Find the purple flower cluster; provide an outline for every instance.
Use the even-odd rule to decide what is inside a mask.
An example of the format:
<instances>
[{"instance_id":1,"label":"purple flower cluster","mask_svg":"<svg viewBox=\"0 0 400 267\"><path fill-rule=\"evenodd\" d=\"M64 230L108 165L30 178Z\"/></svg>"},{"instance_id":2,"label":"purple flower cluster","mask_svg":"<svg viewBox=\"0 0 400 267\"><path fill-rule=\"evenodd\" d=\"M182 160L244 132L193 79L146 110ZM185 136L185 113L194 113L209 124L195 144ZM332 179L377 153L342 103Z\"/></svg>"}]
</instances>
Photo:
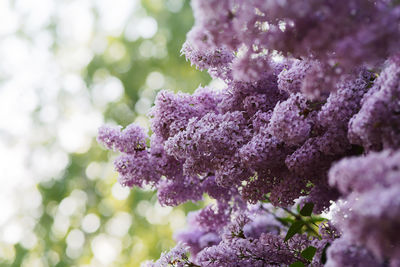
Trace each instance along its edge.
<instances>
[{"instance_id":1,"label":"purple flower cluster","mask_svg":"<svg viewBox=\"0 0 400 267\"><path fill-rule=\"evenodd\" d=\"M327 252L328 256L328 259L325 266L328 267L351 266L379 267L386 266L378 260L365 248L361 246L356 245L345 238L339 238L334 241L330 246Z\"/></svg>"},{"instance_id":2,"label":"purple flower cluster","mask_svg":"<svg viewBox=\"0 0 400 267\"><path fill-rule=\"evenodd\" d=\"M400 148L400 54L393 57L389 60L377 79L374 85L369 92L362 100L362 108L357 115L352 118L349 125L349 138L352 142L363 146L368 150L379 150L387 148Z\"/></svg>"},{"instance_id":3,"label":"purple flower cluster","mask_svg":"<svg viewBox=\"0 0 400 267\"><path fill-rule=\"evenodd\" d=\"M332 235L326 235L321 241L317 238L309 238L305 235L298 235L288 242L284 242L284 236L287 232L287 228L261 206L253 206L239 214L232 214L232 221L223 227L212 228L199 224L202 216L198 213L189 215L189 228L180 232L176 235L176 239L180 242L186 243L189 247L191 255L191 262L199 266L276 266L289 265L294 262L299 261L306 264L307 260L301 256L301 252L307 247L312 246L316 248L316 258L312 262L313 266L322 266L320 259L323 249L332 238Z\"/></svg>"},{"instance_id":4,"label":"purple flower cluster","mask_svg":"<svg viewBox=\"0 0 400 267\"><path fill-rule=\"evenodd\" d=\"M347 238L354 244L358 244L364 246L368 249L380 260L389 259L395 262L400 260L400 238L397 232L400 225L400 151L385 150L379 153L370 153L364 157L347 158L334 165L329 172L330 183L338 188L342 194L344 199L339 204L334 217L334 222L343 234L343 238Z\"/></svg>"},{"instance_id":5,"label":"purple flower cluster","mask_svg":"<svg viewBox=\"0 0 400 267\"><path fill-rule=\"evenodd\" d=\"M318 96L327 91L334 90L334 86L341 74L365 64L368 65L377 64L390 55L399 51L400 32L397 26L400 20L400 9L396 1L382 0L377 1L367 0L352 0L339 3L335 0L323 1L316 0L306 1L287 0L283 1L271 0L227 0L221 1L215 0L205 1L197 0L192 2L196 24L188 35L188 41L194 49L203 50L212 47L221 47L235 51L244 51L231 62L235 67L233 76L240 80L251 80L255 78L270 66L271 59L277 51L285 56L291 56L296 58L311 59L317 63L308 69L303 88L305 92L314 93Z\"/></svg>"},{"instance_id":6,"label":"purple flower cluster","mask_svg":"<svg viewBox=\"0 0 400 267\"><path fill-rule=\"evenodd\" d=\"M160 257L156 262L150 261L149 261L142 263L142 267L164 267L168 266L185 267L189 266L190 262L187 255L188 253L187 246L181 243L180 243L168 252L167 253L163 253ZM196 265L191 265L194 266Z\"/></svg>"},{"instance_id":7,"label":"purple flower cluster","mask_svg":"<svg viewBox=\"0 0 400 267\"><path fill-rule=\"evenodd\" d=\"M125 129L106 127L100 128L98 140L107 148L117 150L123 154L114 162L122 184L129 186L149 185L158 190L160 204L174 206L189 200L198 201L207 193L217 203L189 216L188 228L176 234L176 239L187 245L187 248L179 247L162 256L155 266L278 266L295 263L314 266L334 266L400 266L400 240L397 230L400 226L400 48L400 1L389 0L309 1L281 0L192 0L196 24L188 34L182 52L196 67L225 82L225 89L219 91L209 87L200 87L192 95L167 91L160 91L150 114L152 136L148 137L143 129L131 124ZM267 199L276 207L289 208L300 198L299 203L313 203L313 213L321 213L336 201L337 210L332 221L338 232L334 235L327 235L325 230L320 230L321 239L301 233L285 241L283 236L291 230L275 218L276 213L249 209L248 203L255 204ZM315 255L311 262L300 255L309 246L316 248Z\"/></svg>"}]
</instances>

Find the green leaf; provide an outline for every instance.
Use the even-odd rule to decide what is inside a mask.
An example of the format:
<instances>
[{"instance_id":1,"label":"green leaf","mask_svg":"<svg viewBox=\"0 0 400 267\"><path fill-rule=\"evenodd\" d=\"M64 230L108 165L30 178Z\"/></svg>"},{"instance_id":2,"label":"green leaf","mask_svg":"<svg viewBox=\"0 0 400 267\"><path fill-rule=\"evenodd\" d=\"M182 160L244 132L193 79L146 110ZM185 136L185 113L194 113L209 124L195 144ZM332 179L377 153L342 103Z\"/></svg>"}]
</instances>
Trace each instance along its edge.
<instances>
[{"instance_id":1,"label":"green leaf","mask_svg":"<svg viewBox=\"0 0 400 267\"><path fill-rule=\"evenodd\" d=\"M287 226L291 225L294 221L294 219L288 217L284 218L276 217L276 219L284 225Z\"/></svg>"},{"instance_id":2,"label":"green leaf","mask_svg":"<svg viewBox=\"0 0 400 267\"><path fill-rule=\"evenodd\" d=\"M322 217L314 216L312 216L311 221L315 223L320 222L327 221L327 219Z\"/></svg>"},{"instance_id":3,"label":"green leaf","mask_svg":"<svg viewBox=\"0 0 400 267\"><path fill-rule=\"evenodd\" d=\"M300 214L303 216L311 216L314 206L314 204L309 202L310 203L306 203L300 211Z\"/></svg>"},{"instance_id":4,"label":"green leaf","mask_svg":"<svg viewBox=\"0 0 400 267\"><path fill-rule=\"evenodd\" d=\"M300 233L301 229L304 225L304 222L302 221L295 221L289 228L284 241L286 242L287 241L295 235L295 234Z\"/></svg>"},{"instance_id":5,"label":"green leaf","mask_svg":"<svg viewBox=\"0 0 400 267\"><path fill-rule=\"evenodd\" d=\"M322 252L321 261L324 265L325 264L327 260L327 256L326 254L327 250L330 245L330 243L327 243L324 248Z\"/></svg>"},{"instance_id":6,"label":"green leaf","mask_svg":"<svg viewBox=\"0 0 400 267\"><path fill-rule=\"evenodd\" d=\"M305 259L311 262L317 250L316 247L312 246L310 246L308 247L301 252L301 256Z\"/></svg>"},{"instance_id":7,"label":"green leaf","mask_svg":"<svg viewBox=\"0 0 400 267\"><path fill-rule=\"evenodd\" d=\"M305 267L304 263L300 261L297 261L295 262L288 266L291 267Z\"/></svg>"}]
</instances>

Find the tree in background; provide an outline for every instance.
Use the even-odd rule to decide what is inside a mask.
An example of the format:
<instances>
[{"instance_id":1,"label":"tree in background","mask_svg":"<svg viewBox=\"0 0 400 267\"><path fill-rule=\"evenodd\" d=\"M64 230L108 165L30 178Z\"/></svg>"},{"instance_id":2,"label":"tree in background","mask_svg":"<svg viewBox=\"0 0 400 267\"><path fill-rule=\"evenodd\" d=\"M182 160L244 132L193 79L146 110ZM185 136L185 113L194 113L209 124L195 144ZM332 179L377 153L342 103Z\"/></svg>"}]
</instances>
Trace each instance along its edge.
<instances>
[{"instance_id":1,"label":"tree in background","mask_svg":"<svg viewBox=\"0 0 400 267\"><path fill-rule=\"evenodd\" d=\"M182 50L186 57L201 70L207 69L212 78L224 81L225 88L200 87L192 94L163 91L158 93L150 115L152 135L134 123L124 129L105 126L100 129L98 139L106 147L122 153L114 162L121 185L157 188L160 205L175 206L188 201L200 201L205 193L216 202L189 215L187 228L176 233L178 245L155 262L146 262L144 266L288 266L400 266L400 239L398 234L400 205L400 70L399 37L400 7L396 1L383 0L377 1L354 0L345 2L329 1L285 1L193 0L192 4L195 17L195 25L189 33ZM329 208L332 202L337 203L331 220L318 216Z\"/></svg>"},{"instance_id":2,"label":"tree in background","mask_svg":"<svg viewBox=\"0 0 400 267\"><path fill-rule=\"evenodd\" d=\"M44 18L46 9L38 6L43 23L38 30L30 19L35 15L33 9L26 11L17 0L9 8L22 16L20 28L10 39L23 40L31 50L44 43L47 55L31 53L28 57L29 61L40 62L49 57L62 65L63 69L52 63L43 77L36 74L35 70L41 71L42 66L34 66L27 73L38 77L37 105L29 115L33 123L33 127L19 133L24 135L22 139L32 141L24 168L42 180L28 194L23 191L16 197L26 203L26 208L14 208L20 212L1 227L0 237L13 234L16 225L21 225L22 237L18 241L10 240L10 244L0 242L0 266L138 266L142 260L158 258L161 252L174 246L172 239L172 229L184 225L184 213L201 207L203 203L188 203L176 209L163 208L157 203L153 192L140 190L127 191L116 184L116 177L108 158L115 155L103 150L93 139L93 135L88 135L88 143L81 148L70 136L84 128L103 115L106 122L125 125L135 120L145 125L147 121L144 116L161 87L176 90L183 88L190 92L200 84L208 84L210 80L208 74L199 72L179 54L187 32L193 24L193 15L187 2L178 0L158 1L117 1L107 8L107 1L88 4L88 1L56 1L60 6L49 12L47 22ZM5 57L0 65L10 71L22 55L18 53L10 63ZM27 87L18 101L18 110L28 106L24 96L34 94ZM73 113L79 113L74 123L67 123L66 128L63 122ZM14 80L26 82L30 79L18 73ZM2 88L9 77L3 77L7 72L2 71L1 84ZM20 48L20 43L15 41L8 46L15 49ZM117 28L115 24L121 17L126 17ZM6 141L11 144L15 142L10 136ZM115 12L118 17L107 17ZM79 23L78 30L74 28L75 22ZM26 179L21 182L26 185L30 180ZM98 126L94 126L92 133L96 132ZM26 60L22 65L29 66ZM6 162L13 167L11 160ZM1 46L7 42L2 39ZM2 47L1 52L8 51Z\"/></svg>"}]
</instances>

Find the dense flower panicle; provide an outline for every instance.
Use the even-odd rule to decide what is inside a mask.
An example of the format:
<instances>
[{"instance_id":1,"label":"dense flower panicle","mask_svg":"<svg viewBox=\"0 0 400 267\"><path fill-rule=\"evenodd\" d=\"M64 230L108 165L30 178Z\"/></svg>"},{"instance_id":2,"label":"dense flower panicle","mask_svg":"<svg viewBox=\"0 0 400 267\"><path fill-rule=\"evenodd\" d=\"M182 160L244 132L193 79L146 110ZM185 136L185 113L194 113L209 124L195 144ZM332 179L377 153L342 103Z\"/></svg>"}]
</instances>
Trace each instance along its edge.
<instances>
[{"instance_id":1,"label":"dense flower panicle","mask_svg":"<svg viewBox=\"0 0 400 267\"><path fill-rule=\"evenodd\" d=\"M272 110L265 112L259 110L252 116L251 121L251 126L254 132L254 133L258 133L262 130L264 131L266 130L262 128L265 128L267 124L268 125L270 120L272 116Z\"/></svg>"},{"instance_id":2,"label":"dense flower panicle","mask_svg":"<svg viewBox=\"0 0 400 267\"><path fill-rule=\"evenodd\" d=\"M353 242L362 244L370 250L377 257L381 259L389 258L396 259L400 259L400 239L398 233L400 222L400 193L400 185L395 185L390 188L384 189L378 189L372 190L365 194L358 195L357 193L353 193L345 199L349 202L340 206L341 210L337 216L344 216L348 214L346 218L340 220L336 217L338 226L344 234L349 236Z\"/></svg>"},{"instance_id":3,"label":"dense flower panicle","mask_svg":"<svg viewBox=\"0 0 400 267\"><path fill-rule=\"evenodd\" d=\"M181 94L175 95L166 91L161 92L151 113L153 134L148 159L155 168L150 177L144 177L146 172L133 167L125 169L127 164L145 157L132 158L124 164L118 163L117 168L125 184L140 185L140 177L148 184L154 185L160 189L159 196L162 204L176 205L186 200L198 200L207 189L196 176L206 177L208 173L213 173L215 178L208 188L219 188L224 191L226 202L239 192L245 199L252 202L264 199L264 195L271 192L271 201L278 206L290 205L298 197L306 194L312 188L306 188L310 180L315 186L311 199L321 199L319 211L329 203L335 192L323 186L325 178L324 174L329 168L332 162L345 154L351 147L346 138L348 121L352 115L358 111L361 98L368 89L369 76L363 72L357 76L349 76L329 98L326 103L307 100L301 93L288 94L278 89L278 74L285 71L284 64L276 64L273 71L257 82L241 82L233 81L228 83L228 92L218 92L208 88L199 88L193 95ZM165 176L166 180L158 185L159 176ZM339 117L335 115L338 110L343 114ZM326 196L318 197L318 191ZM195 187L196 194L190 194ZM177 201L172 200L176 195Z\"/></svg>"},{"instance_id":4,"label":"dense flower panicle","mask_svg":"<svg viewBox=\"0 0 400 267\"><path fill-rule=\"evenodd\" d=\"M182 161L177 160L176 158L172 156L167 154L164 148L164 143L163 139L153 134L150 140L150 165L160 176L164 176L168 179L173 179L177 177L181 178L183 174Z\"/></svg>"},{"instance_id":5,"label":"dense flower panicle","mask_svg":"<svg viewBox=\"0 0 400 267\"><path fill-rule=\"evenodd\" d=\"M254 82L262 79L264 75L269 73L273 67L272 60L267 56L262 54L258 55L252 55L252 51L248 50L242 56L234 58L232 65L232 78L237 81Z\"/></svg>"},{"instance_id":6,"label":"dense flower panicle","mask_svg":"<svg viewBox=\"0 0 400 267\"><path fill-rule=\"evenodd\" d=\"M152 135L150 139L150 147L146 146L148 138L144 130L132 124L125 129L109 127L100 127L98 139L106 148L120 151L122 155L114 162L121 183L128 186L140 186L149 185L158 190L160 204L175 206L189 200L198 202L206 193L218 203L214 206L209 206L191 216L187 229L177 234L176 239L187 244L187 248L179 246L148 266L285 266L298 261L310 266L322 266L327 255L327 266L400 266L400 240L397 232L400 225L400 66L400 1L385 0L311 1L282 0L192 0L195 22L181 51L199 70L207 70L212 77L221 79L225 84L221 91L208 87L199 87L192 95L167 91L160 91L150 114ZM298 234L285 243L284 236L288 228L263 209L254 212L246 205L265 200L267 196L273 206L288 208L299 198L300 203L313 203L313 213L319 213L326 210L332 202L340 198L333 219L334 233L321 229L322 240ZM311 263L300 257L302 250L313 245L317 250Z\"/></svg>"},{"instance_id":7,"label":"dense flower panicle","mask_svg":"<svg viewBox=\"0 0 400 267\"><path fill-rule=\"evenodd\" d=\"M119 177L119 181L122 185L131 187L135 185L141 187L145 184L153 184L158 182L159 177L155 171L152 165L147 151L141 151L134 155L128 154L123 155L117 158L114 163L115 168L120 175Z\"/></svg>"},{"instance_id":8,"label":"dense flower panicle","mask_svg":"<svg viewBox=\"0 0 400 267\"><path fill-rule=\"evenodd\" d=\"M342 160L331 169L329 173L329 179L331 184L337 186L339 190L344 196L344 201L339 204L338 209L334 217L334 222L342 233L355 243L362 244L372 252L377 258L382 259L388 258L395 260L400 258L400 239L397 233L400 223L400 151L385 151L378 153L371 153L364 157L351 158Z\"/></svg>"},{"instance_id":9,"label":"dense flower panicle","mask_svg":"<svg viewBox=\"0 0 400 267\"><path fill-rule=\"evenodd\" d=\"M308 139L305 143L292 154L287 156L285 160L285 163L289 170L296 175L303 178L307 178L313 180L317 180L325 174L322 170L326 171L329 167L334 158L323 154L319 148L319 144L320 138L313 137Z\"/></svg>"},{"instance_id":10,"label":"dense flower panicle","mask_svg":"<svg viewBox=\"0 0 400 267\"><path fill-rule=\"evenodd\" d=\"M387 62L387 67L381 73L377 79L371 93L366 95L363 100L361 110L354 116L350 122L350 126L349 139L353 142L363 146L369 150L379 150L383 148L400 148L400 55L397 55Z\"/></svg>"},{"instance_id":11,"label":"dense flower panicle","mask_svg":"<svg viewBox=\"0 0 400 267\"><path fill-rule=\"evenodd\" d=\"M220 204L224 203L228 203L232 198L234 198L238 197L238 191L233 187L224 187L218 184L214 175L210 175L212 176L205 177L203 181L202 182L202 187L205 193L206 193L211 197L217 200Z\"/></svg>"},{"instance_id":12,"label":"dense flower panicle","mask_svg":"<svg viewBox=\"0 0 400 267\"><path fill-rule=\"evenodd\" d=\"M290 252L289 247L285 250L280 247L281 243L273 237L268 236L268 237L263 236L263 240L251 240L238 238L228 241L222 241L218 246L214 246L204 249L198 256L198 261L201 266L245 266L251 267L256 266L275 266L279 264L288 264L292 263L297 260ZM276 246L276 251L270 250L270 242L272 246Z\"/></svg>"},{"instance_id":13,"label":"dense flower panicle","mask_svg":"<svg viewBox=\"0 0 400 267\"><path fill-rule=\"evenodd\" d=\"M222 94L221 92L209 87L201 87L200 85L192 95L194 101L193 105L198 109L201 114L205 114L209 112L217 112L218 110L218 106L222 98Z\"/></svg>"},{"instance_id":14,"label":"dense flower panicle","mask_svg":"<svg viewBox=\"0 0 400 267\"><path fill-rule=\"evenodd\" d=\"M268 181L273 181L275 182L273 186L270 191L270 200L272 204L276 206L285 207L292 206L295 202L296 199L307 194L307 180L297 177L293 175L287 174L279 178L275 177L274 179L269 178ZM257 200L262 200L261 198Z\"/></svg>"},{"instance_id":15,"label":"dense flower panicle","mask_svg":"<svg viewBox=\"0 0 400 267\"><path fill-rule=\"evenodd\" d=\"M268 57L272 56L268 51L277 50L285 55L290 54L294 56L307 58L311 55L323 63L322 71L328 75L317 77L321 71L310 73L309 77L319 78L311 84L319 83L333 85L336 80L335 76L362 64L374 64L399 50L397 44L400 39L400 31L395 25L399 22L400 16L399 7L394 6L388 1L372 1L356 0L348 1L339 5L334 1L265 1L257 0L251 1L229 0L223 1L193 1L192 3L195 14L196 24L188 36L188 40L199 48L205 48L225 46L236 52L244 45L248 50L241 59L241 66L234 73L247 80L241 73L253 65L259 65L254 59L259 56ZM325 91L324 85L313 93ZM249 70L248 75L253 76L253 72ZM312 90L311 86L305 86Z\"/></svg>"},{"instance_id":16,"label":"dense flower panicle","mask_svg":"<svg viewBox=\"0 0 400 267\"><path fill-rule=\"evenodd\" d=\"M251 140L246 144L239 149L239 154L243 163L249 168L255 170L260 168L267 169L278 168L284 166L284 160L288 153L290 153L292 150L288 147L281 141L274 137L268 133L267 129L261 128L258 134L255 134Z\"/></svg>"},{"instance_id":17,"label":"dense flower panicle","mask_svg":"<svg viewBox=\"0 0 400 267\"><path fill-rule=\"evenodd\" d=\"M232 224L227 227L221 242L217 245L211 246L202 250L201 252L197 254L196 261L200 266L286 266L297 261L306 263L306 260L300 256L300 252L309 246L313 246L317 248L317 259L312 262L313 266L322 266L320 260L323 249L327 243L326 240L310 239L303 235L298 235L288 242L284 242L283 238L281 234L286 232L286 228L271 216L264 214L254 221L245 216L240 216L235 219Z\"/></svg>"},{"instance_id":18,"label":"dense flower panicle","mask_svg":"<svg viewBox=\"0 0 400 267\"><path fill-rule=\"evenodd\" d=\"M349 76L342 82L338 84L338 90L330 95L325 102L308 102L308 106L304 105L302 113L311 116L314 112L314 119L310 123L313 127L308 134L309 138L293 153L287 156L285 162L290 171L303 178L307 178L313 182L324 183L321 179L334 161L344 156L353 154L353 147L347 139L347 134L348 130L347 125L352 116L357 113L360 108L360 102L363 96L368 90L372 74L363 70L355 76ZM289 126L286 132L292 132Z\"/></svg>"},{"instance_id":19,"label":"dense flower panicle","mask_svg":"<svg viewBox=\"0 0 400 267\"><path fill-rule=\"evenodd\" d=\"M284 241L284 235L286 234L287 228L272 215L268 205L259 205L249 206L242 211L241 214L232 214L230 223L224 226L222 230L215 231L203 228L199 223L202 217L201 212L191 213L188 216L188 228L179 232L175 235L176 240L187 245L187 249L191 252L190 262L196 266L286 266L297 261L307 264L309 262L304 258L300 254L303 250L311 246L316 249L315 258L310 262L312 266L322 266L322 255L326 249L327 245L337 237L332 226L327 225L321 240L317 238L304 235L297 235L287 242Z\"/></svg>"},{"instance_id":20,"label":"dense flower panicle","mask_svg":"<svg viewBox=\"0 0 400 267\"><path fill-rule=\"evenodd\" d=\"M266 232L278 235L281 233L282 229L282 225L278 222L275 219L271 214L260 214L262 215L254 216L254 217L251 221L243 226L243 233L246 238L252 239L256 239L260 238L262 234Z\"/></svg>"},{"instance_id":21,"label":"dense flower panicle","mask_svg":"<svg viewBox=\"0 0 400 267\"><path fill-rule=\"evenodd\" d=\"M313 61L304 78L302 82L301 88L301 92L308 98L312 100L317 100L321 101L326 99L331 91L335 91L336 87L335 86L339 79L341 73L335 72L336 66L331 66L325 63L317 61Z\"/></svg>"},{"instance_id":22,"label":"dense flower panicle","mask_svg":"<svg viewBox=\"0 0 400 267\"><path fill-rule=\"evenodd\" d=\"M250 142L240 148L239 153L242 165L240 169L247 169L250 173L246 179L241 192L243 198L253 203L257 201L265 199L264 195L271 192L271 200L275 205L282 206L293 204L293 200L299 197L307 182L303 179L299 179L289 172L285 165L285 159L287 155L293 152L293 149L287 146L282 142L271 136L265 128L261 128L258 134L255 134Z\"/></svg>"},{"instance_id":23,"label":"dense flower panicle","mask_svg":"<svg viewBox=\"0 0 400 267\"><path fill-rule=\"evenodd\" d=\"M212 172L225 158L229 158L234 154L236 149L248 139L249 134L245 124L246 122L241 112L234 112L222 114L208 113L200 119L191 119L188 124L185 130L180 132L173 137L169 138L165 144L165 148L169 154L174 156L179 159L186 159L185 166L186 173L199 173Z\"/></svg>"},{"instance_id":24,"label":"dense flower panicle","mask_svg":"<svg viewBox=\"0 0 400 267\"><path fill-rule=\"evenodd\" d=\"M195 224L197 227L206 231L212 231L217 232L221 231L224 226L230 221L230 213L228 207L227 203L220 203L216 206L208 206L204 208L196 214L193 224Z\"/></svg>"},{"instance_id":25,"label":"dense flower panicle","mask_svg":"<svg viewBox=\"0 0 400 267\"><path fill-rule=\"evenodd\" d=\"M219 244L221 240L221 235L223 228L228 224L231 215L226 208L227 204L220 203L216 206L208 206L200 211L194 212L188 214L188 227L185 229L178 232L174 235L175 240L187 244L191 253L191 259L195 259L197 254L204 248Z\"/></svg>"},{"instance_id":26,"label":"dense flower panicle","mask_svg":"<svg viewBox=\"0 0 400 267\"><path fill-rule=\"evenodd\" d=\"M183 177L186 179L170 180L163 180L159 183L158 187L158 199L161 205L170 206L176 206L185 202L189 200L196 202L202 199L203 192L201 190L201 186L198 180L194 178L189 180L188 177Z\"/></svg>"},{"instance_id":27,"label":"dense flower panicle","mask_svg":"<svg viewBox=\"0 0 400 267\"><path fill-rule=\"evenodd\" d=\"M343 195L347 195L354 191L361 193L365 193L376 188L388 188L396 184L400 184L400 151L385 150L379 153L371 153L364 157L353 157L342 160L334 165L329 172L329 181L331 185L337 187Z\"/></svg>"},{"instance_id":28,"label":"dense flower panicle","mask_svg":"<svg viewBox=\"0 0 400 267\"><path fill-rule=\"evenodd\" d=\"M242 165L240 157L238 155L234 155L233 157L224 161L218 169L216 169L215 176L215 180L217 184L223 187L234 188L239 189L242 182L251 177L253 173L247 168Z\"/></svg>"},{"instance_id":29,"label":"dense flower panicle","mask_svg":"<svg viewBox=\"0 0 400 267\"><path fill-rule=\"evenodd\" d=\"M375 78L375 73L363 69L354 74L346 76L348 77L343 77L343 81L337 84L337 92L331 93L326 101L326 104L321 107L321 110L318 115L318 120L321 126L328 128L346 127L350 118L360 109L361 103L360 103L365 93L367 93L369 89L372 85Z\"/></svg>"},{"instance_id":30,"label":"dense flower panicle","mask_svg":"<svg viewBox=\"0 0 400 267\"><path fill-rule=\"evenodd\" d=\"M191 99L190 95L184 94L176 95L171 92L165 91L161 91L157 96L155 101L155 105L149 114L152 119L152 123L151 128L154 133L164 139L165 139L174 134L185 128L190 118L194 117L199 115L194 104L190 101Z\"/></svg>"},{"instance_id":31,"label":"dense flower panicle","mask_svg":"<svg viewBox=\"0 0 400 267\"><path fill-rule=\"evenodd\" d=\"M287 100L276 105L267 130L275 137L289 145L297 145L301 144L308 139L315 120L316 112L308 109L307 101L302 94L296 93L298 94L292 94Z\"/></svg>"},{"instance_id":32,"label":"dense flower panicle","mask_svg":"<svg viewBox=\"0 0 400 267\"><path fill-rule=\"evenodd\" d=\"M199 70L203 70L207 69L210 75L214 78L220 78L223 80L232 80L231 69L231 65L234 55L232 51L227 49L222 48L216 49L207 49L209 50L201 49L197 49L193 47L190 43L186 42L182 48L181 53L185 55L186 59L190 61L192 65L194 64Z\"/></svg>"},{"instance_id":33,"label":"dense flower panicle","mask_svg":"<svg viewBox=\"0 0 400 267\"><path fill-rule=\"evenodd\" d=\"M264 75L263 79L253 82L232 81L228 82L226 90L222 94L222 98L220 104L218 105L220 112L237 111L243 111L249 116L253 115L258 111L266 112L273 109L278 101L286 100L287 96L286 92L279 91L277 85L277 75L272 71ZM281 69L282 65L277 65L276 68Z\"/></svg>"},{"instance_id":34,"label":"dense flower panicle","mask_svg":"<svg viewBox=\"0 0 400 267\"><path fill-rule=\"evenodd\" d=\"M185 128L191 118L199 117L214 109L218 100L218 92L210 90L207 88L200 88L197 92L197 94L191 95L180 93L176 95L172 92L166 91L161 91L157 96L154 107L149 114L152 118L151 130L157 135L165 139L174 135Z\"/></svg>"},{"instance_id":35,"label":"dense flower panicle","mask_svg":"<svg viewBox=\"0 0 400 267\"><path fill-rule=\"evenodd\" d=\"M99 142L109 149L112 149L129 154L133 154L137 151L140 151L146 149L146 141L148 137L140 126L133 124L127 126L121 133L121 127L102 126L99 130L99 133L97 138Z\"/></svg>"},{"instance_id":36,"label":"dense flower panicle","mask_svg":"<svg viewBox=\"0 0 400 267\"><path fill-rule=\"evenodd\" d=\"M201 50L193 48L189 43L185 43L182 48L181 52L185 55L187 60L189 60L191 64L195 64L198 69L201 70L217 68L223 68L228 66L232 61L234 57L233 53L226 49L220 48L222 49L212 49L209 51Z\"/></svg>"},{"instance_id":37,"label":"dense flower panicle","mask_svg":"<svg viewBox=\"0 0 400 267\"><path fill-rule=\"evenodd\" d=\"M351 243L348 239L344 238L339 238L334 241L330 246L327 251L327 261L325 266L328 267L354 266L373 267L385 266L383 262L381 262L373 256L371 252L364 247Z\"/></svg>"},{"instance_id":38,"label":"dense flower panicle","mask_svg":"<svg viewBox=\"0 0 400 267\"><path fill-rule=\"evenodd\" d=\"M188 40L200 48L220 47L225 46L233 51L237 51L243 46L247 48L247 52L241 59L240 67L235 69L239 76L252 66L259 64L254 59L259 56L266 57L273 57L272 51L278 51L285 55L289 55L317 60L322 63L322 67L317 72L313 71L309 73L304 91L311 90L313 95L332 90L339 75L363 64L375 64L399 50L400 30L396 26L400 19L400 8L389 1L356 0L348 1L338 4L335 0L325 1L265 1L261 0L245 1L237 0L215 1L202 1L198 0L192 2L195 13L195 26L188 35ZM250 70L249 76L254 76Z\"/></svg>"},{"instance_id":39,"label":"dense flower panicle","mask_svg":"<svg viewBox=\"0 0 400 267\"><path fill-rule=\"evenodd\" d=\"M350 75L337 85L337 91L330 94L324 105L322 105L317 117L317 129L320 131L325 131L319 141L319 150L326 155L340 155L345 153L352 149L351 143L347 138L349 120L360 110L362 97L367 93L374 79L375 75L372 73L362 69L357 75ZM318 105L320 103L315 103L314 107Z\"/></svg>"},{"instance_id":40,"label":"dense flower panicle","mask_svg":"<svg viewBox=\"0 0 400 267\"><path fill-rule=\"evenodd\" d=\"M199 252L203 250L204 248L219 244L221 240L218 234L211 232L206 232L193 228L191 229L183 230L179 232L174 235L174 239L181 242L186 244L189 248L191 254L191 258L195 258Z\"/></svg>"},{"instance_id":41,"label":"dense flower panicle","mask_svg":"<svg viewBox=\"0 0 400 267\"><path fill-rule=\"evenodd\" d=\"M290 94L301 93L303 81L308 71L312 68L313 64L319 64L315 62L308 60L295 60L288 69L283 69L278 76L278 84L279 90L284 91Z\"/></svg>"},{"instance_id":42,"label":"dense flower panicle","mask_svg":"<svg viewBox=\"0 0 400 267\"><path fill-rule=\"evenodd\" d=\"M233 27L232 20L233 13L232 12L235 2L230 0L226 1L210 0L212 1L193 1L192 4L195 20L195 25L188 35L188 38L191 42L193 39L193 44L199 48L204 48L208 46L212 46L222 44L224 40L233 45L227 47L238 46L241 42L235 38L232 31Z\"/></svg>"}]
</instances>

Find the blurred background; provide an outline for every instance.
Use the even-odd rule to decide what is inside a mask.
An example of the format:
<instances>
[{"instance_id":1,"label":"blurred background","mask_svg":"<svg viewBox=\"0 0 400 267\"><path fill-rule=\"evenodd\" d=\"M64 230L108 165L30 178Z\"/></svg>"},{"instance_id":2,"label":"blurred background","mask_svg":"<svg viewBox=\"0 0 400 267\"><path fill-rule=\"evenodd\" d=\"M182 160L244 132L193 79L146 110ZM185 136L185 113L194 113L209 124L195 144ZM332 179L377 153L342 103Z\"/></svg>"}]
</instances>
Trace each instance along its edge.
<instances>
[{"instance_id":1,"label":"blurred background","mask_svg":"<svg viewBox=\"0 0 400 267\"><path fill-rule=\"evenodd\" d=\"M185 213L200 207L203 203L187 203L177 208L161 207L157 202L154 192L120 187L112 162L117 154L105 150L95 142L98 127L104 123L126 125L135 122L148 128L147 114L159 89L191 92L201 84L206 86L210 81L208 74L197 71L180 54L180 49L193 22L189 1L178 0L0 0L0 245L0 266L139 266L141 261L158 258L161 252L174 246L172 232L185 226Z\"/></svg>"}]
</instances>

